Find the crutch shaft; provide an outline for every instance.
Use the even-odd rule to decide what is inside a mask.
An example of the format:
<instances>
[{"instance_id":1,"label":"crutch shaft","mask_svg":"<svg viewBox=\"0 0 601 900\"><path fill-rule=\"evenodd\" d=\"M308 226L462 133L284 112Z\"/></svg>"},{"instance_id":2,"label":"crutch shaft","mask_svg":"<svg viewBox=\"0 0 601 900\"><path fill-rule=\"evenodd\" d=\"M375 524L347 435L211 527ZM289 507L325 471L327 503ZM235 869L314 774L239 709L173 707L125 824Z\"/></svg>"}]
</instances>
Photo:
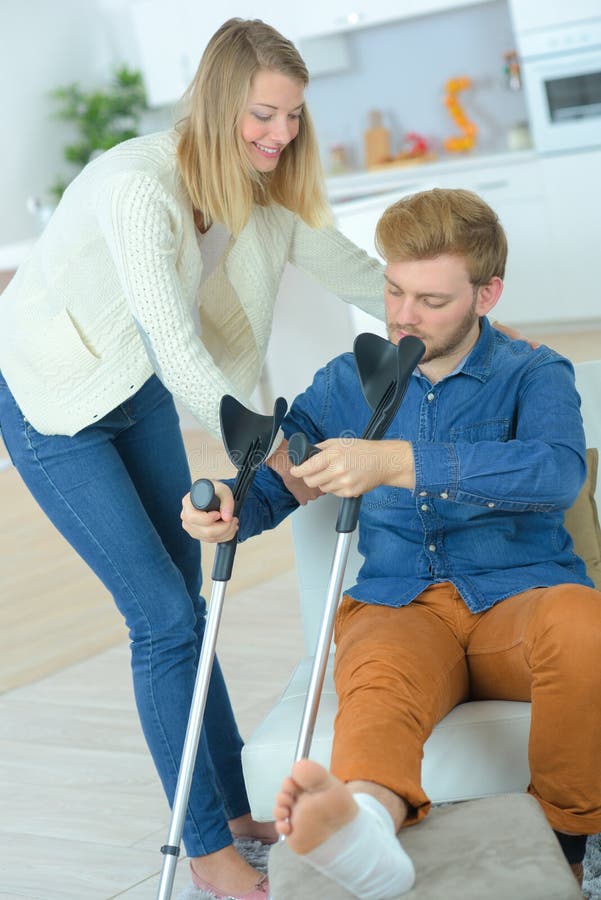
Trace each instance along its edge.
<instances>
[{"instance_id":1,"label":"crutch shaft","mask_svg":"<svg viewBox=\"0 0 601 900\"><path fill-rule=\"evenodd\" d=\"M163 851L164 857L157 900L170 900L181 840L205 709L224 599L227 582L214 582L212 590L192 700L179 771L166 847Z\"/></svg>"},{"instance_id":2,"label":"crutch shaft","mask_svg":"<svg viewBox=\"0 0 601 900\"><path fill-rule=\"evenodd\" d=\"M330 575L328 590L304 707L295 755L295 761L306 758L309 753L313 736L333 634L335 619L351 542L352 534L347 532L338 534Z\"/></svg>"}]
</instances>

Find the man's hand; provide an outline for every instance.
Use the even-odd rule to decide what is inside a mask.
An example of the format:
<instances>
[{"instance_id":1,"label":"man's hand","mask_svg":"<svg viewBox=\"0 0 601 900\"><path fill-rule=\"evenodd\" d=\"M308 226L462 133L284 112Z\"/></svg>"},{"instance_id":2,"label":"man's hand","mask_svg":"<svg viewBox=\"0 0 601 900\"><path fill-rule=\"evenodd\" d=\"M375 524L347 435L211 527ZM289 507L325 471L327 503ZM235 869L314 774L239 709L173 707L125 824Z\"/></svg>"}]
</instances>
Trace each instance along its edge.
<instances>
[{"instance_id":1,"label":"man's hand","mask_svg":"<svg viewBox=\"0 0 601 900\"><path fill-rule=\"evenodd\" d=\"M226 542L234 537L238 529L238 519L233 517L234 505L233 494L228 486L220 482L213 482L216 496L220 499L220 509L216 511L199 511L192 504L189 493L185 495L182 501L181 521L184 529L192 538L211 543Z\"/></svg>"},{"instance_id":2,"label":"man's hand","mask_svg":"<svg viewBox=\"0 0 601 900\"><path fill-rule=\"evenodd\" d=\"M287 452L288 446L288 442L284 439L274 453L266 460L266 464L270 466L282 479L287 489L295 498L300 505L305 505L309 501L315 499L321 495L322 491L317 488L311 488L299 477L295 477L290 472L292 465Z\"/></svg>"},{"instance_id":3,"label":"man's hand","mask_svg":"<svg viewBox=\"0 0 601 900\"><path fill-rule=\"evenodd\" d=\"M291 468L292 475L302 479L308 487L343 497L359 496L381 485L401 487L413 489L415 485L414 459L411 444L401 440L375 441L342 438L328 440L316 445L322 451L301 464Z\"/></svg>"}]
</instances>

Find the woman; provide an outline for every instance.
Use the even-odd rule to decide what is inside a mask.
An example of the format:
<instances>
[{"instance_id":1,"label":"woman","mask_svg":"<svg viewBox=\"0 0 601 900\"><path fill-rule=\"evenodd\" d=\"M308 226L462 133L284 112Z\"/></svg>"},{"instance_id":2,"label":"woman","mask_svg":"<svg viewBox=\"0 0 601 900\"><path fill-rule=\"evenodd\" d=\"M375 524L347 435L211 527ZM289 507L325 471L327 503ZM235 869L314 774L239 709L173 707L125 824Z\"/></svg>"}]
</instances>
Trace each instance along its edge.
<instances>
[{"instance_id":1,"label":"woman","mask_svg":"<svg viewBox=\"0 0 601 900\"><path fill-rule=\"evenodd\" d=\"M169 801L173 799L204 624L199 545L180 528L180 502L189 489L190 476L172 395L182 401L206 429L218 435L219 398L227 392L246 402L258 380L267 347L275 298L286 261L296 264L347 301L381 316L382 267L331 228L314 132L303 98L308 73L295 47L262 21L226 21L210 41L188 93L189 112L177 131L135 139L118 146L88 165L68 189L40 240L3 295L0 310L0 423L9 454L40 506L111 592L130 629L135 696L144 733ZM215 663L183 836L195 884L219 896L265 900L269 885L233 848L232 835L274 840L274 828L251 820L240 762L241 743L222 676ZM285 455L280 450L271 460L279 468ZM194 320L199 309L200 337Z\"/></svg>"}]
</instances>

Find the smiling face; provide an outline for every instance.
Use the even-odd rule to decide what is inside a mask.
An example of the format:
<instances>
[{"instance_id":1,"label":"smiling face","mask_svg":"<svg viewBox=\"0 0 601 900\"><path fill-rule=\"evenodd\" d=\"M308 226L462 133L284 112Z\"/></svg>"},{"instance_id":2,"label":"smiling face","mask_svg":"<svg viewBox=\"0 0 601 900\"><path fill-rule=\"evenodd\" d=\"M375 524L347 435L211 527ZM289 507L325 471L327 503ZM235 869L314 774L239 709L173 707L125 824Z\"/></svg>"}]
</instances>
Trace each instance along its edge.
<instances>
[{"instance_id":1,"label":"smiling face","mask_svg":"<svg viewBox=\"0 0 601 900\"><path fill-rule=\"evenodd\" d=\"M477 286L471 284L464 259L460 256L445 254L432 259L403 261L388 264L385 273L385 303L389 339L396 344L405 335L414 335L424 342L426 350L419 367L432 379L437 380L450 372L471 349L479 338L480 318L494 306L502 290L502 281L495 277L487 285Z\"/></svg>"},{"instance_id":2,"label":"smiling face","mask_svg":"<svg viewBox=\"0 0 601 900\"><path fill-rule=\"evenodd\" d=\"M299 134L300 118L304 103L304 84L277 71L261 70L256 73L251 82L246 106L240 122L240 135L244 143L250 160L254 168L261 172L269 172L275 170L283 150Z\"/></svg>"}]
</instances>

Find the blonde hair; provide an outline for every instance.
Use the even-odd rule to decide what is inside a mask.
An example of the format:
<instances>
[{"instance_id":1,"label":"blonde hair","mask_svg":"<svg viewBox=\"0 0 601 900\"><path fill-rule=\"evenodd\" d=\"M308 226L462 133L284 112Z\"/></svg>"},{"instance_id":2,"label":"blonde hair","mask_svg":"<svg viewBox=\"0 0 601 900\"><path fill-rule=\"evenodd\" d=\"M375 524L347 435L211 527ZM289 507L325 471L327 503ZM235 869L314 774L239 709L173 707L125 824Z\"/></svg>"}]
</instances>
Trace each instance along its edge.
<instances>
[{"instance_id":1,"label":"blonde hair","mask_svg":"<svg viewBox=\"0 0 601 900\"><path fill-rule=\"evenodd\" d=\"M307 86L308 71L300 55L292 43L263 21L233 18L225 22L209 41L194 78L183 98L188 105L188 115L177 125L179 133L178 156L180 172L194 207L202 212L206 224L215 221L223 222L234 235L239 234L249 218L253 205L280 204L298 215L310 226L323 227L331 223L331 215L326 197L318 146L313 125L307 109L303 106L297 137L286 146L274 171L262 174L253 168L240 135L240 121L244 112L252 79L260 70L276 71Z\"/></svg>"},{"instance_id":2,"label":"blonde hair","mask_svg":"<svg viewBox=\"0 0 601 900\"><path fill-rule=\"evenodd\" d=\"M461 189L432 189L403 198L385 210L376 227L376 249L387 262L431 259L443 254L464 256L471 283L475 285L487 284L494 276L504 277L507 254L507 242L504 230L495 212L475 193Z\"/></svg>"}]
</instances>

